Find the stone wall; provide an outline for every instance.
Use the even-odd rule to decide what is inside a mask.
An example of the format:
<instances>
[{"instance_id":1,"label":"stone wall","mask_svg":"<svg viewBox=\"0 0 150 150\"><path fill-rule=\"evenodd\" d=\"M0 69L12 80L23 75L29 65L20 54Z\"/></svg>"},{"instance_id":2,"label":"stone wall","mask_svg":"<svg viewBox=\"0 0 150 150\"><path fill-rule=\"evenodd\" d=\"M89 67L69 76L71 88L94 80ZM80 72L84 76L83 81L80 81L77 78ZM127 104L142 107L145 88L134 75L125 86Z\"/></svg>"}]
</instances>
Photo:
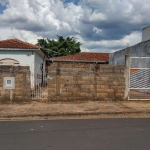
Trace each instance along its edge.
<instances>
[{"instance_id":1,"label":"stone wall","mask_svg":"<svg viewBox=\"0 0 150 150\"><path fill-rule=\"evenodd\" d=\"M114 66L101 64L97 64L93 63L94 64L86 63L74 63L70 62L66 63L60 62L54 62L49 65L48 70L48 78L49 78L48 82L49 100L52 101L73 101L80 100L78 101L95 100L122 100L124 99L125 87L125 79L124 74L125 70L125 66Z\"/></svg>"},{"instance_id":2,"label":"stone wall","mask_svg":"<svg viewBox=\"0 0 150 150\"><path fill-rule=\"evenodd\" d=\"M0 66L0 102L10 102L8 101L17 102L30 101L30 80L29 67L25 66ZM15 77L15 88L13 89L5 89L4 86L4 77Z\"/></svg>"}]
</instances>

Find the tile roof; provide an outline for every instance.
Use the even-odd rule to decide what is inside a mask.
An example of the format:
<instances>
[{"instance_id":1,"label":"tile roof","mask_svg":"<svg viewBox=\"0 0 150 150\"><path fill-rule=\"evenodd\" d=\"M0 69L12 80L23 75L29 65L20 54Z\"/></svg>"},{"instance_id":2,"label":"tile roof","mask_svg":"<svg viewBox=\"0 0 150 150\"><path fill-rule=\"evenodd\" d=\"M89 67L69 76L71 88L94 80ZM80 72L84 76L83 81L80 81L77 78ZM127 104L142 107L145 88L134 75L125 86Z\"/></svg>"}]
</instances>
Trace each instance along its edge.
<instances>
[{"instance_id":1,"label":"tile roof","mask_svg":"<svg viewBox=\"0 0 150 150\"><path fill-rule=\"evenodd\" d=\"M130 69L130 74L134 73L140 70L141 69Z\"/></svg>"},{"instance_id":2,"label":"tile roof","mask_svg":"<svg viewBox=\"0 0 150 150\"><path fill-rule=\"evenodd\" d=\"M18 39L6 39L8 40L4 40L0 41L0 48L10 48L25 49L39 49L39 47L35 45L22 41Z\"/></svg>"},{"instance_id":3,"label":"tile roof","mask_svg":"<svg viewBox=\"0 0 150 150\"><path fill-rule=\"evenodd\" d=\"M89 52L81 52L83 53L78 53L73 55L65 56L58 57L52 58L50 59L53 60L57 60L55 61L59 60L64 61L62 60L67 61L81 61L79 60L84 61L104 61L108 62L109 60L109 53L103 53Z\"/></svg>"}]
</instances>

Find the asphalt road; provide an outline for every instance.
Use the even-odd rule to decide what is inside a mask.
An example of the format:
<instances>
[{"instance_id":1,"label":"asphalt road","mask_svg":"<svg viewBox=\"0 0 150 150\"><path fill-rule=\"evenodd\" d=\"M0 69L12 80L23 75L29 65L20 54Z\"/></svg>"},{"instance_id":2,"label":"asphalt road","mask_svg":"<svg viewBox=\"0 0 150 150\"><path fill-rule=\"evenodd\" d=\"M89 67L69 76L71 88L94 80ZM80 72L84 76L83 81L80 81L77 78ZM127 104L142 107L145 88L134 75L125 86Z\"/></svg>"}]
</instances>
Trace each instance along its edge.
<instances>
[{"instance_id":1,"label":"asphalt road","mask_svg":"<svg viewBox=\"0 0 150 150\"><path fill-rule=\"evenodd\" d=\"M53 120L45 121L47 120L41 121L0 121L0 150L150 150L150 119L88 119L86 120Z\"/></svg>"}]
</instances>

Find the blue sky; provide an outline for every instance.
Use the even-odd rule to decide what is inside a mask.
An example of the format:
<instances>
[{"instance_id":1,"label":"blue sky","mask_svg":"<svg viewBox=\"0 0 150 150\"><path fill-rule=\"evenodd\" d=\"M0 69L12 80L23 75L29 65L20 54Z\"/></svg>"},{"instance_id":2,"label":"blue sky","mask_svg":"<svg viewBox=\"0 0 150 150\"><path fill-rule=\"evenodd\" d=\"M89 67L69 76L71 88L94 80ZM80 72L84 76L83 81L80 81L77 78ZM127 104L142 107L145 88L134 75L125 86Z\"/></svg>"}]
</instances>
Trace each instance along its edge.
<instances>
[{"instance_id":1,"label":"blue sky","mask_svg":"<svg viewBox=\"0 0 150 150\"><path fill-rule=\"evenodd\" d=\"M45 38L56 39L58 34L65 37L72 36L78 41L82 43L81 48L82 51L99 52L112 52L116 50L122 49L135 44L141 42L141 32L142 28L150 24L149 18L150 14L150 1L146 0L140 1L142 0L0 0L0 40L11 38L18 38L25 41L36 44L38 38Z\"/></svg>"},{"instance_id":2,"label":"blue sky","mask_svg":"<svg viewBox=\"0 0 150 150\"><path fill-rule=\"evenodd\" d=\"M6 6L2 6L0 3L0 14L1 14L4 12L2 11L6 9Z\"/></svg>"},{"instance_id":3,"label":"blue sky","mask_svg":"<svg viewBox=\"0 0 150 150\"><path fill-rule=\"evenodd\" d=\"M64 0L64 3L71 3L71 2L75 4L75 5L79 5L77 4L81 1L79 0Z\"/></svg>"}]
</instances>

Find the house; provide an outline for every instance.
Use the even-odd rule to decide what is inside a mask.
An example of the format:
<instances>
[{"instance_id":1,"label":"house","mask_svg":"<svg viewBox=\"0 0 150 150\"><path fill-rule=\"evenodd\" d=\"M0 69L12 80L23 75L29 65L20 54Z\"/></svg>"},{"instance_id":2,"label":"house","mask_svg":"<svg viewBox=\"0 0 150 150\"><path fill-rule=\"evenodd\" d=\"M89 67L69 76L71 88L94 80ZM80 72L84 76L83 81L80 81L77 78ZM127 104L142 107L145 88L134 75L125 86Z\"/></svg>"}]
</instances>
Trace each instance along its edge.
<instances>
[{"instance_id":1,"label":"house","mask_svg":"<svg viewBox=\"0 0 150 150\"><path fill-rule=\"evenodd\" d=\"M129 99L150 99L150 76L150 26L149 26L142 29L142 42L138 43L134 45L118 51L114 51L116 52L110 54L109 59L109 64L114 65L125 65L125 63L129 70L128 75L128 84L127 84L129 91ZM128 57L125 56L129 55L128 56Z\"/></svg>"},{"instance_id":2,"label":"house","mask_svg":"<svg viewBox=\"0 0 150 150\"><path fill-rule=\"evenodd\" d=\"M91 52L80 52L82 53L78 53L73 55L66 56L62 56L53 58L50 59L51 62L77 62L92 63L107 64L108 64L109 60L109 53L105 53Z\"/></svg>"},{"instance_id":3,"label":"house","mask_svg":"<svg viewBox=\"0 0 150 150\"><path fill-rule=\"evenodd\" d=\"M42 49L38 46L22 41L18 39L6 39L8 40L4 40L0 41L0 65L4 65L19 66L28 66L30 67L31 75L31 86L32 88L35 84L35 80L36 76L43 76L43 75L45 72L45 63L48 58L47 56ZM42 78L43 80L43 77L39 77Z\"/></svg>"},{"instance_id":4,"label":"house","mask_svg":"<svg viewBox=\"0 0 150 150\"><path fill-rule=\"evenodd\" d=\"M142 42L136 44L132 46L128 47L124 49L118 50L120 51L115 51L114 53L110 53L109 60L109 64L114 65L125 65L125 55L129 55L131 57L150 57L150 26L143 28L142 31ZM140 64L141 65L142 65L141 61Z\"/></svg>"}]
</instances>

